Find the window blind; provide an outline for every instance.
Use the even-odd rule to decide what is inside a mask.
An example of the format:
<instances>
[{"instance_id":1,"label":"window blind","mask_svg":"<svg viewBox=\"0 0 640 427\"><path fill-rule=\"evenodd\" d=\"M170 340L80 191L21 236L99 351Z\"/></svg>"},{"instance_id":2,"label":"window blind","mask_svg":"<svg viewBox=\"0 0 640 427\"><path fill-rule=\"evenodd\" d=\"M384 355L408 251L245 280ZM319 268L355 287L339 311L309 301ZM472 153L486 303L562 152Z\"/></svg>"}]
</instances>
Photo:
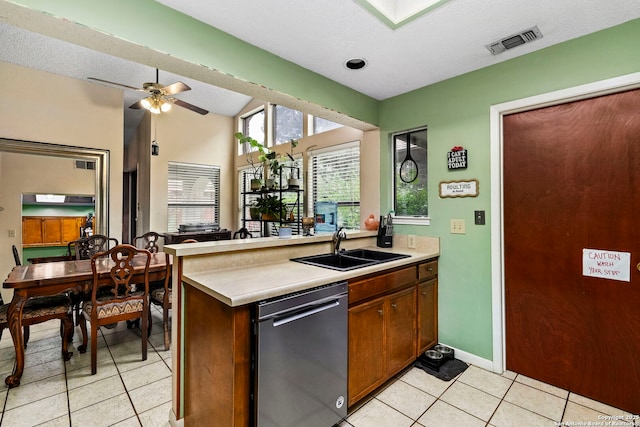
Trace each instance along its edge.
<instances>
[{"instance_id":1,"label":"window blind","mask_svg":"<svg viewBox=\"0 0 640 427\"><path fill-rule=\"evenodd\" d=\"M323 201L337 202L338 206L338 225L350 229L358 229L360 221L360 157L359 142L341 145L327 150L313 152L311 156L310 180L311 184L310 199L312 207L316 202Z\"/></svg>"},{"instance_id":2,"label":"window blind","mask_svg":"<svg viewBox=\"0 0 640 427\"><path fill-rule=\"evenodd\" d=\"M168 167L168 232L178 231L179 225L186 224L213 223L219 224L220 200L220 170L219 166L169 162Z\"/></svg>"}]
</instances>

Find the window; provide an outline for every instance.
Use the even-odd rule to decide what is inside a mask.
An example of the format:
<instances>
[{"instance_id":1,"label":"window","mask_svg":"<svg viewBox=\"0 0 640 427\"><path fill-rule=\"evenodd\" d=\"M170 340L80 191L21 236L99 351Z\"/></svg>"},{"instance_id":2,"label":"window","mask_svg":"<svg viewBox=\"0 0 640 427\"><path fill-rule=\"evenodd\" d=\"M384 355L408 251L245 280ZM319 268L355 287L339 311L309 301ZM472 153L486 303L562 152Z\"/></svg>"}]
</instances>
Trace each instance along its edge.
<instances>
[{"instance_id":1,"label":"window","mask_svg":"<svg viewBox=\"0 0 640 427\"><path fill-rule=\"evenodd\" d=\"M399 217L426 218L428 214L427 169L427 127L419 129L392 134L394 169L394 205L395 215Z\"/></svg>"},{"instance_id":2,"label":"window","mask_svg":"<svg viewBox=\"0 0 640 427\"><path fill-rule=\"evenodd\" d=\"M312 210L316 202L325 201L336 202L338 206L338 227L344 227L348 229L359 229L360 221L360 156L359 143L355 142L327 149L315 151L311 154L309 175L310 183L309 205Z\"/></svg>"},{"instance_id":3,"label":"window","mask_svg":"<svg viewBox=\"0 0 640 427\"><path fill-rule=\"evenodd\" d=\"M338 128L343 125L318 117L313 116L313 134L317 134Z\"/></svg>"},{"instance_id":4,"label":"window","mask_svg":"<svg viewBox=\"0 0 640 427\"><path fill-rule=\"evenodd\" d=\"M249 136L265 146L265 131L264 127L265 123L265 113L263 109L242 118L242 132L245 136ZM250 148L246 143L242 148L240 154L246 154Z\"/></svg>"},{"instance_id":5,"label":"window","mask_svg":"<svg viewBox=\"0 0 640 427\"><path fill-rule=\"evenodd\" d=\"M273 109L274 119L274 144L278 145L286 142L292 139L300 139L303 135L303 116L302 112L279 105L274 105Z\"/></svg>"},{"instance_id":6,"label":"window","mask_svg":"<svg viewBox=\"0 0 640 427\"><path fill-rule=\"evenodd\" d=\"M220 212L219 206L220 198L220 168L216 166L169 162L168 167L168 232L178 231L179 225L186 224L209 223L219 224L220 220L219 216Z\"/></svg>"}]
</instances>

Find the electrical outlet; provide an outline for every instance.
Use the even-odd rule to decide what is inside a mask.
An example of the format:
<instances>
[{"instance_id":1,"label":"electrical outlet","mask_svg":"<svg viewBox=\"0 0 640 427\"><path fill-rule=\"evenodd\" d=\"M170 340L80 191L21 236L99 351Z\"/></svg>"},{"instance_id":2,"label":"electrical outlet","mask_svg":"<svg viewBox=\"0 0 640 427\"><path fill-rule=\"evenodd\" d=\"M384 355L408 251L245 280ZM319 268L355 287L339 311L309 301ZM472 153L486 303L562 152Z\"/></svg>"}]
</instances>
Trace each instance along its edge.
<instances>
[{"instance_id":1,"label":"electrical outlet","mask_svg":"<svg viewBox=\"0 0 640 427\"><path fill-rule=\"evenodd\" d=\"M8 237L16 237L16 231L17 230L12 229L8 230Z\"/></svg>"},{"instance_id":2,"label":"electrical outlet","mask_svg":"<svg viewBox=\"0 0 640 427\"><path fill-rule=\"evenodd\" d=\"M450 233L455 234L465 234L466 230L465 225L465 220L461 219L451 219L450 222Z\"/></svg>"},{"instance_id":3,"label":"electrical outlet","mask_svg":"<svg viewBox=\"0 0 640 427\"><path fill-rule=\"evenodd\" d=\"M408 235L407 244L407 248L411 249L415 249L416 247L416 236L414 235Z\"/></svg>"}]
</instances>

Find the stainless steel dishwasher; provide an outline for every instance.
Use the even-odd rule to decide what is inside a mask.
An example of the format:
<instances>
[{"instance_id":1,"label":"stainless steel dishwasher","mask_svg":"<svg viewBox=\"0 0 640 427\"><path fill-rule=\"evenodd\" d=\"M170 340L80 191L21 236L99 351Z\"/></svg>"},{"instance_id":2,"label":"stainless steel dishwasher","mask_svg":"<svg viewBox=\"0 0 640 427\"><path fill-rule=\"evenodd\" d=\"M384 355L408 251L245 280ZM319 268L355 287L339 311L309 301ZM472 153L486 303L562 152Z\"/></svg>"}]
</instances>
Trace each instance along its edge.
<instances>
[{"instance_id":1,"label":"stainless steel dishwasher","mask_svg":"<svg viewBox=\"0 0 640 427\"><path fill-rule=\"evenodd\" d=\"M257 308L257 350L256 423L258 427L331 427L347 416L347 359L348 355L347 338L347 282L342 282L258 303Z\"/></svg>"}]
</instances>

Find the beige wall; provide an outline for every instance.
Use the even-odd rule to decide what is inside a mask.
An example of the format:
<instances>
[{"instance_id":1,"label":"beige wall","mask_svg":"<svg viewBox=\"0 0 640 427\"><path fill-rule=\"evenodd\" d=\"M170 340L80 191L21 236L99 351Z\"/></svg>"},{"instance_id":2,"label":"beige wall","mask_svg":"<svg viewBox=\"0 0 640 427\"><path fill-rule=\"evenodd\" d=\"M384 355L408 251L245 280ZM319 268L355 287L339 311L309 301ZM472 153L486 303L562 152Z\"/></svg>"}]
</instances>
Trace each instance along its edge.
<instances>
[{"instance_id":1,"label":"beige wall","mask_svg":"<svg viewBox=\"0 0 640 427\"><path fill-rule=\"evenodd\" d=\"M67 78L6 63L0 61L0 87L2 94L0 98L0 137L13 139L110 150L110 192L108 196L110 223L108 234L119 239L121 235L123 142L123 100L121 91L93 83ZM4 152L0 178L0 205L6 209L0 213L0 276L4 279L13 265L11 244L21 245L21 205L16 195L25 192L54 191L67 193L86 194L86 190L75 191L78 180L85 180L76 176L66 167L61 171L51 162L35 165L29 159L29 164L20 165L17 160L6 160L9 155ZM8 238L8 230L16 230L16 237ZM69 167L71 160L66 159Z\"/></svg>"},{"instance_id":2,"label":"beige wall","mask_svg":"<svg viewBox=\"0 0 640 427\"><path fill-rule=\"evenodd\" d=\"M147 114L140 125L135 140L131 142L138 145L131 151L137 154L140 210L138 214L137 236L150 230L162 233L167 231L167 197L168 165L169 161L220 166L221 170L220 219L220 227L234 229L232 220L234 185L233 160L235 145L232 139L233 129L233 118L211 114L203 116L182 108L174 107L170 113L158 115ZM151 142L155 138L160 148L159 156L151 156ZM126 164L131 165L136 163L130 158Z\"/></svg>"}]
</instances>

